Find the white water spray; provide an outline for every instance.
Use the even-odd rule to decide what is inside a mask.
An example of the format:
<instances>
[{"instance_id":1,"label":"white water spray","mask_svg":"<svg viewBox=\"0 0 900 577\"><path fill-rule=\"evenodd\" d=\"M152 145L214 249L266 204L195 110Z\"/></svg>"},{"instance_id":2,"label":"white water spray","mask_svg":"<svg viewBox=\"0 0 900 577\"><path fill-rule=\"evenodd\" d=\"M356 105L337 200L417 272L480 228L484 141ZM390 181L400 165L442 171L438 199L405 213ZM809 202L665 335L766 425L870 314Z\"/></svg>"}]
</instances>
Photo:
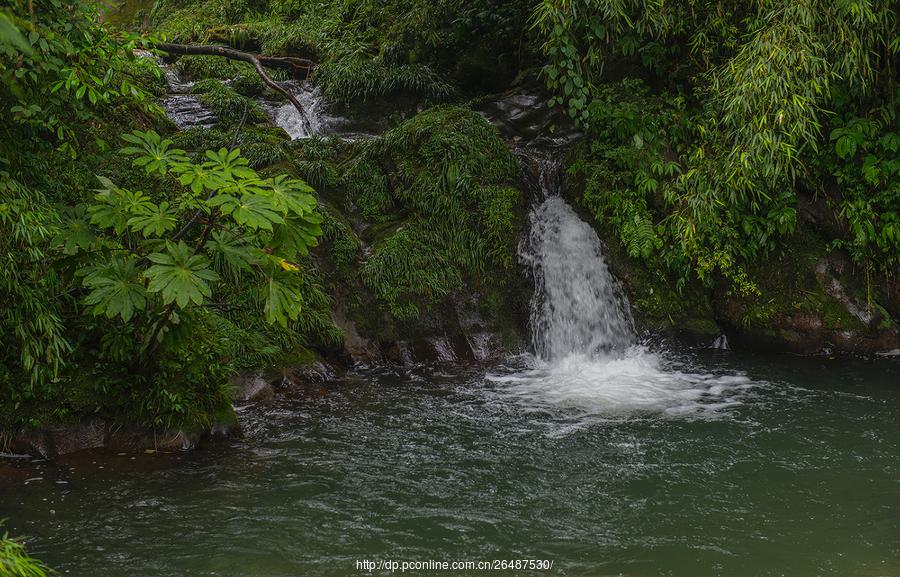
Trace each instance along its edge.
<instances>
[{"instance_id":1,"label":"white water spray","mask_svg":"<svg viewBox=\"0 0 900 577\"><path fill-rule=\"evenodd\" d=\"M313 136L332 133L346 121L342 118L329 114L328 107L321 94L321 90L316 86L308 82L287 81L281 85L293 94L301 104L306 115L306 123L291 102L282 103L260 102L264 110L268 113L274 124L284 129L292 139L305 138Z\"/></svg>"},{"instance_id":2,"label":"white water spray","mask_svg":"<svg viewBox=\"0 0 900 577\"><path fill-rule=\"evenodd\" d=\"M546 156L528 157L531 187L536 200L529 222L530 230L519 246L520 261L532 272L536 290L531 305L531 332L535 355L528 369L489 378L505 385L504 390L531 403L580 408L592 413L617 413L652 410L673 414L709 413L737 403L737 394L749 386L749 379L742 375L699 374L683 370L677 363L637 343L628 302L604 260L603 245L592 228L579 217L560 195L559 163Z\"/></svg>"},{"instance_id":3,"label":"white water spray","mask_svg":"<svg viewBox=\"0 0 900 577\"><path fill-rule=\"evenodd\" d=\"M634 340L627 301L619 296L620 292L603 259L601 243L593 229L579 218L572 208L553 190L543 189L545 200L530 214L530 231L520 245L520 260L531 269L535 282L535 292L531 309L532 342L536 353L543 361L556 361L575 354L590 356L620 351Z\"/></svg>"}]
</instances>

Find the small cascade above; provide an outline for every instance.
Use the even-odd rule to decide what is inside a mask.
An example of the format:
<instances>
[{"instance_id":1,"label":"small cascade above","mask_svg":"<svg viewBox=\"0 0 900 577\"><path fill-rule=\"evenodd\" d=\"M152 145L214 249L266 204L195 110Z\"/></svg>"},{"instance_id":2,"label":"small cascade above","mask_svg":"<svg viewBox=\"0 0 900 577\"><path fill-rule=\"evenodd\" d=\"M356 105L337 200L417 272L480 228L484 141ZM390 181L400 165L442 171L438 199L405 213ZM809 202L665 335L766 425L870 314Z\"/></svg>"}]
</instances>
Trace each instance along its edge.
<instances>
[{"instance_id":1,"label":"small cascade above","mask_svg":"<svg viewBox=\"0 0 900 577\"><path fill-rule=\"evenodd\" d=\"M169 63L147 51L135 51L138 56L144 58L153 58L159 66L164 75L170 91L160 102L168 117L182 130L194 127L210 128L218 124L218 119L212 111L191 94L195 82L184 80L175 66Z\"/></svg>"},{"instance_id":2,"label":"small cascade above","mask_svg":"<svg viewBox=\"0 0 900 577\"><path fill-rule=\"evenodd\" d=\"M545 99L533 94L517 93L486 103L479 108L480 112L495 126L502 135L516 146L527 142L530 146L558 147L570 143L583 136L568 118L562 114L558 108L549 106Z\"/></svg>"},{"instance_id":3,"label":"small cascade above","mask_svg":"<svg viewBox=\"0 0 900 577\"><path fill-rule=\"evenodd\" d=\"M210 128L218 123L218 118L195 97L187 94L173 94L162 99L161 104L171 120L182 130L194 127Z\"/></svg>"},{"instance_id":4,"label":"small cascade above","mask_svg":"<svg viewBox=\"0 0 900 577\"><path fill-rule=\"evenodd\" d=\"M260 101L261 107L267 112L273 123L285 130L292 139L306 138L311 136L333 134L347 122L344 118L331 115L318 87L308 82L289 81L280 84L294 95L303 107L308 122L305 121L297 109L289 102Z\"/></svg>"}]
</instances>

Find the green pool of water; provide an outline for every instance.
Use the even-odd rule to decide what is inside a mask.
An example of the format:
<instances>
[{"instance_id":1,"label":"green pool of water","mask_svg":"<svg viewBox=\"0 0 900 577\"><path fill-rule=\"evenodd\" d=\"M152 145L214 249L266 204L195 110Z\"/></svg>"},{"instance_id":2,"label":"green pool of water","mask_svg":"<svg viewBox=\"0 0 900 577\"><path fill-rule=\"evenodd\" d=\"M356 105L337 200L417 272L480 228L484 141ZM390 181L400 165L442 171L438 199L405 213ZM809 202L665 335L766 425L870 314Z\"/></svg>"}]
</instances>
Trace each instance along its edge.
<instances>
[{"instance_id":1,"label":"green pool of water","mask_svg":"<svg viewBox=\"0 0 900 577\"><path fill-rule=\"evenodd\" d=\"M416 575L814 576L898 576L900 565L900 362L755 356L705 352L657 357L644 353L630 359L552 369L531 367L527 357L481 368L420 368L357 374L271 405L242 411L246 438L184 454L81 454L54 463L14 461L30 478L0 483L0 514L11 533L31 536L31 550L66 575L111 577L360 575L388 573L356 569L358 560L437 561L524 559L553 560L547 571L417 571Z\"/></svg>"}]
</instances>

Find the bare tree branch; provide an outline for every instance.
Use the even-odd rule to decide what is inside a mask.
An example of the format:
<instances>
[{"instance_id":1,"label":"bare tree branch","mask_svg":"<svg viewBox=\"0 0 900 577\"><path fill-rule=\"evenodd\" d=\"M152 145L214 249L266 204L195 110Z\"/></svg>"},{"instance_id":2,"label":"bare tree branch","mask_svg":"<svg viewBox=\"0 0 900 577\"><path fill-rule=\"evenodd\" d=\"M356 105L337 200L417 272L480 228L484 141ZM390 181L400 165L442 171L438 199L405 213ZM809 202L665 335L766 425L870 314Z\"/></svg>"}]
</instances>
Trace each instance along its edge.
<instances>
[{"instance_id":1,"label":"bare tree branch","mask_svg":"<svg viewBox=\"0 0 900 577\"><path fill-rule=\"evenodd\" d=\"M259 55L230 48L225 46L211 45L189 45L164 42L157 42L154 47L170 54L189 55L203 55L218 56L233 60L245 62L253 65L256 71L266 85L283 95L290 101L300 114L305 129L309 132L310 124L304 109L298 99L289 91L273 80L267 74L264 67L286 69L290 71L293 76L306 79L316 64L307 59L292 57L275 57Z\"/></svg>"}]
</instances>

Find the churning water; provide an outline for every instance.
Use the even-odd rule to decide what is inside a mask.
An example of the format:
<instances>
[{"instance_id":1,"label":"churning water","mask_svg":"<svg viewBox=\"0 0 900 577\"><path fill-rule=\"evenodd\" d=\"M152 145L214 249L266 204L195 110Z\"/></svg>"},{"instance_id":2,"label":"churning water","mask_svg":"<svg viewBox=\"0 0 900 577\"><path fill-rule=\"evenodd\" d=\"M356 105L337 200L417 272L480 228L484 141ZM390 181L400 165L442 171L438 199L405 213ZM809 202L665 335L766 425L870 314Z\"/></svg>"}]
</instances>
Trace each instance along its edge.
<instances>
[{"instance_id":1,"label":"churning water","mask_svg":"<svg viewBox=\"0 0 900 577\"><path fill-rule=\"evenodd\" d=\"M515 370L490 376L493 381L506 384L508 392L529 402L578 407L593 413L619 413L644 410L663 411L669 414L708 414L737 403L751 381L741 374L718 374L685 370L661 351L652 351L637 341L627 299L605 263L602 243L594 231L561 196L560 166L553 155L523 151L535 204L529 219L529 231L520 244L518 256L534 277L535 291L531 305L531 331L534 356L521 359Z\"/></svg>"},{"instance_id":2,"label":"churning water","mask_svg":"<svg viewBox=\"0 0 900 577\"><path fill-rule=\"evenodd\" d=\"M346 121L342 118L331 115L318 87L308 82L287 81L281 85L293 94L301 104L306 116L305 120L291 102L274 102L261 101L262 108L268 113L274 124L284 129L292 139L305 138L313 136L332 133Z\"/></svg>"},{"instance_id":3,"label":"churning water","mask_svg":"<svg viewBox=\"0 0 900 577\"><path fill-rule=\"evenodd\" d=\"M754 383L737 406L715 411L716 418L670 417L655 408L681 391L702 390L719 399L712 377L704 386L696 375L680 376L675 366L658 367L647 352L595 363L573 359L570 373L557 364L550 383L531 378L535 398L552 403L556 394L570 406L556 406L510 396L509 384L485 381L482 369L416 367L360 373L240 412L246 438L184 454L82 453L54 462L0 459L0 514L11 534L29 536L29 549L71 577L266 577L392 575L389 571L357 571L356 560L554 559L551 571L496 571L496 575L594 577L867 577L900 575L900 364L889 358L874 362L779 356L758 357L704 350L683 357L696 371L722 375L744 370ZM488 571L406 572L406 576L483 577ZM587 414L574 404L630 409L622 414ZM623 393L610 396L609 388L620 381Z\"/></svg>"}]
</instances>

